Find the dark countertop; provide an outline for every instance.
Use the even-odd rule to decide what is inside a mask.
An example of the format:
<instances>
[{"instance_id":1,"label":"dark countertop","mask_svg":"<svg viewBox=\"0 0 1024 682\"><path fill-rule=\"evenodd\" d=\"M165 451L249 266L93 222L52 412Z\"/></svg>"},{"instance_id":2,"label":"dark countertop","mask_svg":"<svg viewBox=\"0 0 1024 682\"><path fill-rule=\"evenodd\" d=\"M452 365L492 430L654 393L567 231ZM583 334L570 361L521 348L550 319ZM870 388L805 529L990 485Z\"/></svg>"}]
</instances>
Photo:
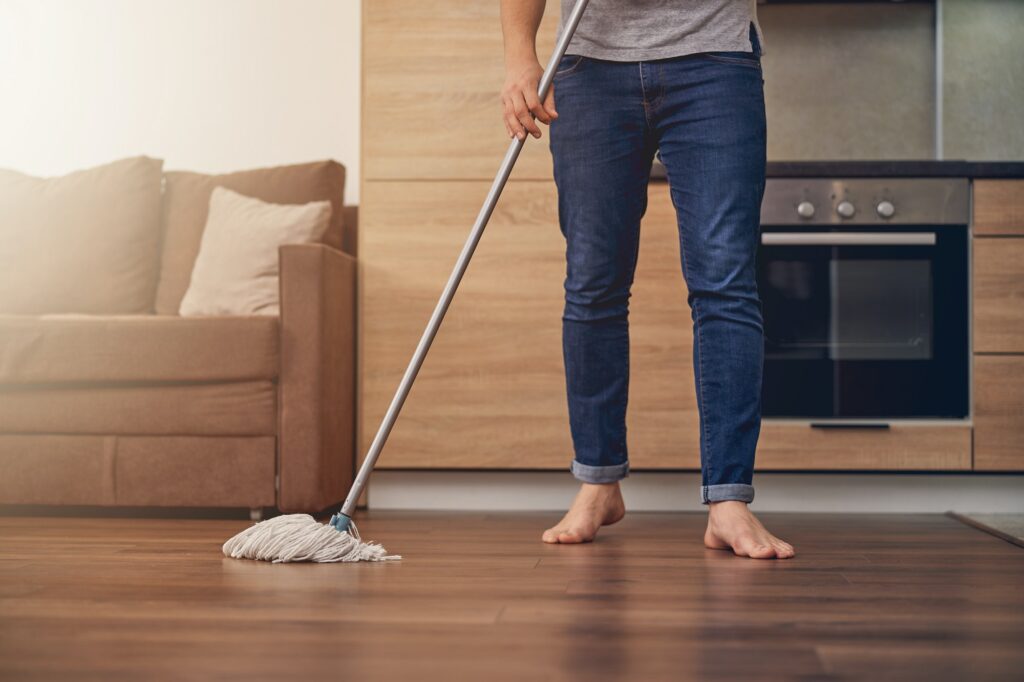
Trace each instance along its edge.
<instances>
[{"instance_id":1,"label":"dark countertop","mask_svg":"<svg viewBox=\"0 0 1024 682\"><path fill-rule=\"evenodd\" d=\"M956 177L979 178L1024 178L1024 161L900 160L896 161L771 161L767 163L767 177L837 177L847 178L866 177ZM665 179L665 169L659 161L655 161L651 176L655 180Z\"/></svg>"}]
</instances>

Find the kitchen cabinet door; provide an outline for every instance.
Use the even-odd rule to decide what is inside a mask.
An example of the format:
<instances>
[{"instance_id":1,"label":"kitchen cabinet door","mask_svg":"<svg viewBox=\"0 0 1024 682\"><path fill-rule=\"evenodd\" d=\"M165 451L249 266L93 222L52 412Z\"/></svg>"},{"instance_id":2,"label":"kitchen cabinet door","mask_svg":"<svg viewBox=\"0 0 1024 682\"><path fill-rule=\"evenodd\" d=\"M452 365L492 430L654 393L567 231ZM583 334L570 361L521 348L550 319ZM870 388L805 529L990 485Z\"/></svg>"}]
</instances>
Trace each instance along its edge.
<instances>
[{"instance_id":1,"label":"kitchen cabinet door","mask_svg":"<svg viewBox=\"0 0 1024 682\"><path fill-rule=\"evenodd\" d=\"M1024 236L1024 180L994 179L990 180L974 180L973 185L973 196L974 216L973 227L975 235L1007 235Z\"/></svg>"},{"instance_id":2,"label":"kitchen cabinet door","mask_svg":"<svg viewBox=\"0 0 1024 682\"><path fill-rule=\"evenodd\" d=\"M885 429L861 428L814 428L809 425L766 420L762 425L756 460L758 470L786 470L825 471L857 470L876 471L897 470L918 471L969 470L971 466L971 429L969 425L952 424L944 425L894 424Z\"/></svg>"},{"instance_id":3,"label":"kitchen cabinet door","mask_svg":"<svg viewBox=\"0 0 1024 682\"><path fill-rule=\"evenodd\" d=\"M974 352L1024 353L1024 239L1010 238L974 238L973 243L973 288Z\"/></svg>"},{"instance_id":4,"label":"kitchen cabinet door","mask_svg":"<svg viewBox=\"0 0 1024 682\"><path fill-rule=\"evenodd\" d=\"M1024 356L976 356L974 360L975 412L974 449L974 469L986 471L1024 471Z\"/></svg>"},{"instance_id":5,"label":"kitchen cabinet door","mask_svg":"<svg viewBox=\"0 0 1024 682\"><path fill-rule=\"evenodd\" d=\"M564 240L557 224L557 196L552 182L516 181L508 184L378 465L382 468L565 469L572 458L561 346L561 318L563 306ZM364 182L360 236L361 288L361 452L367 449L448 276L489 185L489 181L391 182ZM665 184L651 185L649 208L644 220L630 315L632 358L628 423L631 465L638 468L699 468L698 419L692 368L692 327L681 270L675 214Z\"/></svg>"}]
</instances>

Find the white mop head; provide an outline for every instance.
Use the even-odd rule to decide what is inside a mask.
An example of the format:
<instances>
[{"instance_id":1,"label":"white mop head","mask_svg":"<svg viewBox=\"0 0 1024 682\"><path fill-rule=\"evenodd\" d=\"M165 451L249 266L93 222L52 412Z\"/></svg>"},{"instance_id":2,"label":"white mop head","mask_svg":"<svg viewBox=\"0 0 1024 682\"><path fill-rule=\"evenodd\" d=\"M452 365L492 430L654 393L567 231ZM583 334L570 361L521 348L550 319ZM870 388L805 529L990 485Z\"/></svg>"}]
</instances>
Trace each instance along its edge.
<instances>
[{"instance_id":1,"label":"white mop head","mask_svg":"<svg viewBox=\"0 0 1024 682\"><path fill-rule=\"evenodd\" d=\"M269 561L274 563L297 562L339 562L380 561L402 559L397 555L388 555L383 547L378 544L363 542L354 523L349 524L350 532L340 532L332 526L319 523L311 516L304 513L279 516L260 522L236 535L223 545L223 552L227 557Z\"/></svg>"}]
</instances>

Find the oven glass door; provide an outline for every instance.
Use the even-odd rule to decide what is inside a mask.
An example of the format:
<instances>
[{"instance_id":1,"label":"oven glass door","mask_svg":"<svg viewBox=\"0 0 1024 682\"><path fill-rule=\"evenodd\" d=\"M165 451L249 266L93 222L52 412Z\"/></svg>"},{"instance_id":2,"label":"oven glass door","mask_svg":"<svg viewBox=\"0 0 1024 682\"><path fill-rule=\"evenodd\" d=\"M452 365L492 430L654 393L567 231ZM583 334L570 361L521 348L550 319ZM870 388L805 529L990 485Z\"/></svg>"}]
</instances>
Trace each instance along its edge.
<instances>
[{"instance_id":1,"label":"oven glass door","mask_svg":"<svg viewBox=\"0 0 1024 682\"><path fill-rule=\"evenodd\" d=\"M758 261L759 292L763 305L765 333L765 361L763 413L767 417L944 418L967 416L967 303L966 228L902 227L897 232L865 229L822 230L772 228L763 232Z\"/></svg>"}]
</instances>

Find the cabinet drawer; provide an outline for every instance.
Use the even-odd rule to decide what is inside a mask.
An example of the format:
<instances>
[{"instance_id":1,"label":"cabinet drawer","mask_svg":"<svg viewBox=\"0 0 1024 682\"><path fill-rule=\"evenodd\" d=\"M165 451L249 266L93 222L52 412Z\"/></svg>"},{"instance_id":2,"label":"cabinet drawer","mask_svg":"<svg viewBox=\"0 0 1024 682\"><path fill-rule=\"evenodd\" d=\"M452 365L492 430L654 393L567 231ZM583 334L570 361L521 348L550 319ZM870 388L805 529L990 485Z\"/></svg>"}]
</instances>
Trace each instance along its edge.
<instances>
[{"instance_id":1,"label":"cabinet drawer","mask_svg":"<svg viewBox=\"0 0 1024 682\"><path fill-rule=\"evenodd\" d=\"M974 233L978 235L1011 235L1024 236L1024 180L975 180L973 184L973 196L974 216L973 225Z\"/></svg>"},{"instance_id":2,"label":"cabinet drawer","mask_svg":"<svg viewBox=\"0 0 1024 682\"><path fill-rule=\"evenodd\" d=\"M853 428L814 428L806 424L788 424L766 421L762 425L756 462L758 470L969 470L971 466L971 427L966 425L934 426L893 424L889 429Z\"/></svg>"},{"instance_id":3,"label":"cabinet drawer","mask_svg":"<svg viewBox=\"0 0 1024 682\"><path fill-rule=\"evenodd\" d=\"M989 471L1024 471L1024 356L977 356L974 361L975 413L974 457L975 469Z\"/></svg>"},{"instance_id":4,"label":"cabinet drawer","mask_svg":"<svg viewBox=\"0 0 1024 682\"><path fill-rule=\"evenodd\" d=\"M973 288L974 352L1024 352L1024 239L1008 238L978 238L973 240Z\"/></svg>"}]
</instances>

